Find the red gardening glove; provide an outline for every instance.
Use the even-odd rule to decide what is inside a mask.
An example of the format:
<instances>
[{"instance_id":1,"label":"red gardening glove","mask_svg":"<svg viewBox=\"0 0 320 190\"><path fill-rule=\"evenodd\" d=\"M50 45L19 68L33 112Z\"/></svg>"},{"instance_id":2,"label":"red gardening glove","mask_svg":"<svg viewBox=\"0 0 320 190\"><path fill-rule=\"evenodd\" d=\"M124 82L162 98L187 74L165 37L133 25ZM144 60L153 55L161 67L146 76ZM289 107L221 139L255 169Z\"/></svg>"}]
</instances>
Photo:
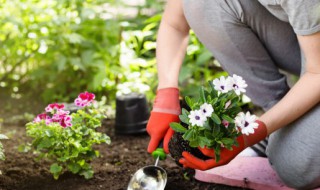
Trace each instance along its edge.
<instances>
[{"instance_id":1,"label":"red gardening glove","mask_svg":"<svg viewBox=\"0 0 320 190\"><path fill-rule=\"evenodd\" d=\"M225 148L222 148L220 154L220 159L217 163L215 160L214 151L213 149L203 148L199 148L202 153L207 156L212 158L213 159L204 160L200 159L185 151L182 153L183 159L182 157L179 161L184 167L202 170L206 170L219 166L227 164L241 152L246 148L253 145L266 138L267 134L267 129L265 124L261 121L257 120L258 126L255 130L254 134L244 135L242 135L237 138L239 146L233 146L231 151Z\"/></svg>"},{"instance_id":2,"label":"red gardening glove","mask_svg":"<svg viewBox=\"0 0 320 190\"><path fill-rule=\"evenodd\" d=\"M179 122L179 116L181 112L180 104L179 99L179 90L176 88L164 88L158 90L156 96L149 120L147 126L147 131L151 138L148 147L148 152L151 153L158 147L159 143L163 140L163 145L164 151L168 154L169 152L168 148L168 144L174 132L168 125L172 122Z\"/></svg>"}]
</instances>

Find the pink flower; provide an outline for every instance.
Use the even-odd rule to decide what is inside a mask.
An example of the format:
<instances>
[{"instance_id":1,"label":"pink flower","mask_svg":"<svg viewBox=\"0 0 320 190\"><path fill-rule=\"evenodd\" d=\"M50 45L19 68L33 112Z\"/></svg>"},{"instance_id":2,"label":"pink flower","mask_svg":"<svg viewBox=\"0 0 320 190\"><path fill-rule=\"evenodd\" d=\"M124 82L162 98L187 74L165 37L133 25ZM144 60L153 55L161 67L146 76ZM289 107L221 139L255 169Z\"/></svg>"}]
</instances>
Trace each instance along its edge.
<instances>
[{"instance_id":1,"label":"pink flower","mask_svg":"<svg viewBox=\"0 0 320 190\"><path fill-rule=\"evenodd\" d=\"M95 99L95 95L93 93L85 92L84 93L80 93L78 97L78 98L75 99L75 105L81 107L89 106L93 101Z\"/></svg>"},{"instance_id":2,"label":"pink flower","mask_svg":"<svg viewBox=\"0 0 320 190\"><path fill-rule=\"evenodd\" d=\"M64 104L52 103L54 104L49 104L45 109L46 112L52 112L54 110L60 110L64 109L65 105L64 107Z\"/></svg>"},{"instance_id":3,"label":"pink flower","mask_svg":"<svg viewBox=\"0 0 320 190\"><path fill-rule=\"evenodd\" d=\"M229 125L229 122L225 120L223 120L222 123L227 129Z\"/></svg>"},{"instance_id":4,"label":"pink flower","mask_svg":"<svg viewBox=\"0 0 320 190\"><path fill-rule=\"evenodd\" d=\"M48 125L54 121L50 118L51 117L45 114L47 113L43 113L38 115L37 116L34 120L34 122L36 122L37 123L42 121L43 119L45 121L46 125Z\"/></svg>"},{"instance_id":5,"label":"pink flower","mask_svg":"<svg viewBox=\"0 0 320 190\"><path fill-rule=\"evenodd\" d=\"M63 110L58 110L57 113L53 114L52 119L54 122L61 122L61 120L62 120L71 112Z\"/></svg>"},{"instance_id":6,"label":"pink flower","mask_svg":"<svg viewBox=\"0 0 320 190\"><path fill-rule=\"evenodd\" d=\"M61 118L60 125L64 128L73 126L72 125L71 120L72 122L72 117L68 115L66 116L62 119Z\"/></svg>"},{"instance_id":7,"label":"pink flower","mask_svg":"<svg viewBox=\"0 0 320 190\"><path fill-rule=\"evenodd\" d=\"M230 99L227 103L226 101L225 108L226 109L231 105L231 101Z\"/></svg>"}]
</instances>

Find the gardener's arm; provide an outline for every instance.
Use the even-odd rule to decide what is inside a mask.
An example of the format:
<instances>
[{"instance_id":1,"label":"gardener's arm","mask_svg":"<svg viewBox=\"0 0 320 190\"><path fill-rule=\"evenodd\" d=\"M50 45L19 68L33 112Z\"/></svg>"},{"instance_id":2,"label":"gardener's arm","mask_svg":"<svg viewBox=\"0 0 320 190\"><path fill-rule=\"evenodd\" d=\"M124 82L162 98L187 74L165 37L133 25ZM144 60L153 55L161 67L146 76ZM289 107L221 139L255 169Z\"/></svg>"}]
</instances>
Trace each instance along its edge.
<instances>
[{"instance_id":1,"label":"gardener's arm","mask_svg":"<svg viewBox=\"0 0 320 190\"><path fill-rule=\"evenodd\" d=\"M174 87L178 87L178 77L180 68L185 55L186 48L188 43L189 30L189 26L184 16L182 4L182 0L168 0L163 16L160 26L157 38L157 48L156 55L158 71L158 75L159 83L158 88Z\"/></svg>"},{"instance_id":2,"label":"gardener's arm","mask_svg":"<svg viewBox=\"0 0 320 190\"><path fill-rule=\"evenodd\" d=\"M314 106L319 103L320 97L320 53L320 32L315 34L307 36L298 36L298 38L301 48L304 53L306 60L306 70L299 80L289 92L274 106L257 120L258 126L255 130L254 134L246 136L247 135L240 135L237 139L239 144L238 146L234 146L232 150L222 149L220 153L221 159L217 163L214 158L214 150L212 149L200 148L201 152L212 159L202 160L187 152L183 152L183 157L179 161L183 166L196 169L205 170L229 163L234 157L247 147L256 143L265 138L265 137L278 129L287 125L300 117Z\"/></svg>"},{"instance_id":3,"label":"gardener's arm","mask_svg":"<svg viewBox=\"0 0 320 190\"><path fill-rule=\"evenodd\" d=\"M147 131L151 138L148 148L148 152L153 152L158 146L159 142L163 140L164 151L169 154L168 145L170 139L173 134L173 130L169 126L170 122L179 122L179 115L181 111L179 101L178 78L180 69L185 53L188 42L189 31L189 27L183 13L182 0L168 0L160 26L157 38L157 47L156 56L158 71L158 77L159 81L157 93L153 106L150 118L147 125Z\"/></svg>"},{"instance_id":4,"label":"gardener's arm","mask_svg":"<svg viewBox=\"0 0 320 190\"><path fill-rule=\"evenodd\" d=\"M259 118L266 124L268 133L269 134L280 128L285 126L297 119L309 110L314 106L319 103L320 99L320 35L320 31L318 33L306 36L298 36L299 43L302 50L305 56L306 60L306 71L301 77L298 81L288 93L274 106L268 111Z\"/></svg>"}]
</instances>

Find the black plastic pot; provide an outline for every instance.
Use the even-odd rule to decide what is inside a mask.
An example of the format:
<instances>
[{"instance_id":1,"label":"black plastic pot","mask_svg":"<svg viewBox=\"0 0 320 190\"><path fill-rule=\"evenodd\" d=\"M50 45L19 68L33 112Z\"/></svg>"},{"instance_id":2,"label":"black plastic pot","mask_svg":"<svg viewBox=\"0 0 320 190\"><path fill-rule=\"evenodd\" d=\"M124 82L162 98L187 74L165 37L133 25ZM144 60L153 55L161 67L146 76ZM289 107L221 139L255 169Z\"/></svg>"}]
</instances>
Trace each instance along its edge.
<instances>
[{"instance_id":1,"label":"black plastic pot","mask_svg":"<svg viewBox=\"0 0 320 190\"><path fill-rule=\"evenodd\" d=\"M118 134L134 134L145 133L146 131L146 127L150 114L150 113L145 95L141 94L128 94L130 95L120 96L116 98L116 108L115 129L115 133Z\"/></svg>"}]
</instances>

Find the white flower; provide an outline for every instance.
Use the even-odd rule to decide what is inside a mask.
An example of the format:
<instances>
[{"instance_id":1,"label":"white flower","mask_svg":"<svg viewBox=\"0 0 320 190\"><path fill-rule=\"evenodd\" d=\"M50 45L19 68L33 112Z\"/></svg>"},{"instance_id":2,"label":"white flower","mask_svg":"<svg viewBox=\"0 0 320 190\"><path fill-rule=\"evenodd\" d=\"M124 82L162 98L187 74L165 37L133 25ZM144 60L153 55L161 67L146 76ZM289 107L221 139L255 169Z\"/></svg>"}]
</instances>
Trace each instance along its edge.
<instances>
[{"instance_id":1,"label":"white flower","mask_svg":"<svg viewBox=\"0 0 320 190\"><path fill-rule=\"evenodd\" d=\"M227 78L227 79L223 76L222 76L218 79L214 79L213 81L214 89L220 92L225 93L232 89L232 84L230 82L230 77Z\"/></svg>"},{"instance_id":2,"label":"white flower","mask_svg":"<svg viewBox=\"0 0 320 190\"><path fill-rule=\"evenodd\" d=\"M246 92L245 87L246 89L247 85L245 81L242 77L234 74L233 77L230 78L232 87L236 94L239 95L242 93L245 93Z\"/></svg>"},{"instance_id":3,"label":"white flower","mask_svg":"<svg viewBox=\"0 0 320 190\"><path fill-rule=\"evenodd\" d=\"M207 117L203 114L201 110L194 110L193 112L192 110L188 116L189 118L189 122L194 126L196 126L203 127L203 126L207 119Z\"/></svg>"},{"instance_id":4,"label":"white flower","mask_svg":"<svg viewBox=\"0 0 320 190\"><path fill-rule=\"evenodd\" d=\"M212 114L214 110L211 104L205 103L201 105L200 110L205 117L211 117L211 113Z\"/></svg>"},{"instance_id":5,"label":"white flower","mask_svg":"<svg viewBox=\"0 0 320 190\"><path fill-rule=\"evenodd\" d=\"M130 82L126 82L117 85L117 91L116 95L119 96L127 95L132 93L136 93L143 94L148 91L150 90L150 86L146 85L139 81L133 82L134 81Z\"/></svg>"},{"instance_id":6,"label":"white flower","mask_svg":"<svg viewBox=\"0 0 320 190\"><path fill-rule=\"evenodd\" d=\"M254 129L258 128L258 123L254 122L256 121L256 117L255 115L251 115L248 111L245 115L243 112L241 112L236 116L235 121L236 127L239 127L241 129L241 133L247 135L252 134L254 133Z\"/></svg>"}]
</instances>

